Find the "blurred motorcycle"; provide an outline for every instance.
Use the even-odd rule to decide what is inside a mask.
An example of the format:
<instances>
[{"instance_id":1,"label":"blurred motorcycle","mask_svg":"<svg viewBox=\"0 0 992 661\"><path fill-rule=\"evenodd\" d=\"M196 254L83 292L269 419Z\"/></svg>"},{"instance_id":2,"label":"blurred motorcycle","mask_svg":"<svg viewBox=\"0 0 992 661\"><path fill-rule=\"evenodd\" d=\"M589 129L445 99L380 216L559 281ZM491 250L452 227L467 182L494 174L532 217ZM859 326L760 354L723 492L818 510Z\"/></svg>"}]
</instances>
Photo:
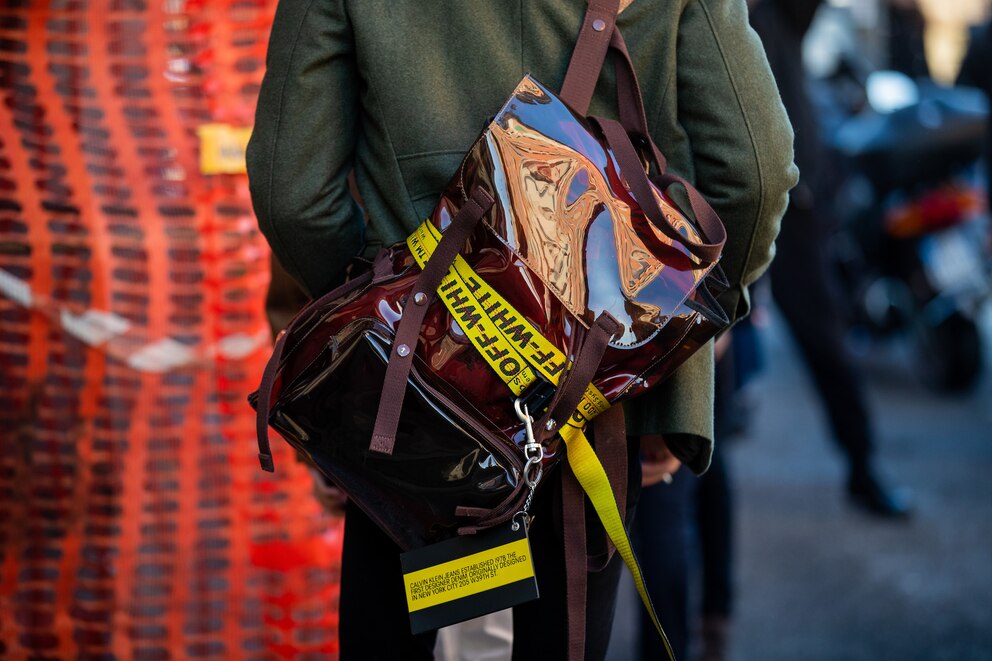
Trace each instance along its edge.
<instances>
[{"instance_id":1,"label":"blurred motorcycle","mask_svg":"<svg viewBox=\"0 0 992 661\"><path fill-rule=\"evenodd\" d=\"M854 323L876 337L907 336L913 344L913 366L927 385L944 392L966 391L975 384L983 368L983 351L978 319L980 309L992 294L992 244L983 192L976 170L988 124L989 106L980 91L941 87L929 81L917 82L897 72L874 72L859 87L854 76L835 75L819 96L827 145L840 176L834 197L841 226L833 246L845 285Z\"/></svg>"}]
</instances>

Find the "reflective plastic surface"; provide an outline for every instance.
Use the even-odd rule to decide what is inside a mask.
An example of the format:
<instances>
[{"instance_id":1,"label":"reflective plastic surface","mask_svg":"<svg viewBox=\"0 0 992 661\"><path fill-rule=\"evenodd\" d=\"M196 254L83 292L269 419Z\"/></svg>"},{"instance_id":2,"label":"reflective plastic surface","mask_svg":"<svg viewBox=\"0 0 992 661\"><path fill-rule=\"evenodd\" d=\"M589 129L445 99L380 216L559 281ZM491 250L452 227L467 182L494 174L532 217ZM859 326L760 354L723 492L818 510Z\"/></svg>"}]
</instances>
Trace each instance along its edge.
<instances>
[{"instance_id":1,"label":"reflective plastic surface","mask_svg":"<svg viewBox=\"0 0 992 661\"><path fill-rule=\"evenodd\" d=\"M373 426L390 344L373 321L362 319L350 324L284 389L272 424L304 455L317 465L405 549L448 538L468 520L454 516L459 506L492 509L514 492L522 462L499 443L487 448L480 440L480 434L466 424L464 417L444 408L443 397L428 392L415 373L405 403L394 454L388 456L368 451L369 430ZM486 435L496 437L499 431L491 428Z\"/></svg>"},{"instance_id":2,"label":"reflective plastic surface","mask_svg":"<svg viewBox=\"0 0 992 661\"><path fill-rule=\"evenodd\" d=\"M573 315L589 325L600 312L607 311L625 326L617 344L641 344L668 321L707 271L683 246L671 240L650 223L621 179L615 159L591 133L586 123L575 116L563 103L529 77L523 80L501 112L496 116L475 153L480 165L491 170L498 205L488 220L494 232L524 262ZM700 235L658 189L654 191L666 217L678 230L697 242ZM463 189L471 190L472 182L462 181Z\"/></svg>"},{"instance_id":3,"label":"reflective plastic surface","mask_svg":"<svg viewBox=\"0 0 992 661\"><path fill-rule=\"evenodd\" d=\"M561 102L528 78L468 153L429 220L443 231L474 188L483 185L498 201L470 237L462 254L475 273L505 298L514 310L491 311L490 317L505 333L529 323L567 356L586 326L605 309L623 324L623 334L608 348L593 382L611 402L640 394L672 372L681 362L722 328L722 314L705 289L714 276L694 263L688 252L652 226L623 185L613 158L590 131ZM289 336L281 379L293 374L291 383L277 382L276 428L375 516L397 516L379 524L403 545L415 545L452 534L454 525L472 523L454 516L455 506L505 510L517 506L525 493L517 478L525 433L512 408L514 395L478 353L440 300L430 301L415 352L415 373L409 388L393 457L367 453L389 346L420 270L404 242L384 254L374 283L320 309L306 310L307 319ZM660 191L655 192L667 215L684 234L698 239L695 229ZM554 439L546 450L547 463L562 457ZM416 530L403 529L408 516L418 524ZM473 493L484 502L470 502Z\"/></svg>"}]
</instances>

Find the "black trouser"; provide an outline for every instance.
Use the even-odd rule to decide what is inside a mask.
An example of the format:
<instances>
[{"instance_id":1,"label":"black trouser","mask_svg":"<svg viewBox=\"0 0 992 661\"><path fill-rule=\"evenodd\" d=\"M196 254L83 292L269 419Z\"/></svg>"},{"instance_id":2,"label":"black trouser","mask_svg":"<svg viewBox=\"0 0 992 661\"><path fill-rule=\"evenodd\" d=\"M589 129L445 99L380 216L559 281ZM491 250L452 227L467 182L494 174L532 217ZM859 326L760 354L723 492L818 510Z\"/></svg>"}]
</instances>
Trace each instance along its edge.
<instances>
[{"instance_id":1,"label":"black trouser","mask_svg":"<svg viewBox=\"0 0 992 661\"><path fill-rule=\"evenodd\" d=\"M732 573L733 555L731 495L721 449L717 444L709 470L698 478L684 468L675 474L671 485L660 483L643 490L640 497L636 525L636 548L648 589L677 659L691 659L694 654L690 645L697 615L690 609L691 579L700 569L702 584L701 617L730 617L732 609L733 588ZM661 643L650 619L642 608L640 628L640 658L644 661L657 658ZM698 552L699 561L692 557Z\"/></svg>"},{"instance_id":2,"label":"black trouser","mask_svg":"<svg viewBox=\"0 0 992 661\"><path fill-rule=\"evenodd\" d=\"M724 449L718 444L714 452L710 467L706 473L699 478L696 501L696 523L698 528L699 544L702 569L702 587L701 616L706 617L730 617L733 604L733 512L732 491L723 457Z\"/></svg>"},{"instance_id":3,"label":"black trouser","mask_svg":"<svg viewBox=\"0 0 992 661\"><path fill-rule=\"evenodd\" d=\"M351 502L347 505L341 581L339 633L342 661L415 661L419 659L432 659L436 632L411 636L399 560L400 549L356 506ZM530 540L541 599L516 607L513 614L514 630L513 659L522 661L566 659L568 633L563 544L559 517L560 470L555 470L546 480L534 501ZM607 650L616 603L617 585L624 564L619 554L615 554L604 570L588 574L586 633L586 660L593 661L604 658ZM640 466L636 447L631 447L628 482L628 525L631 520L640 488ZM602 531L599 522L587 519L587 527L592 535Z\"/></svg>"},{"instance_id":4,"label":"black trouser","mask_svg":"<svg viewBox=\"0 0 992 661\"><path fill-rule=\"evenodd\" d=\"M723 457L722 439L725 435L735 389L733 359L729 352L716 364L715 422L716 442L710 466L704 475L696 478L686 467L676 471L671 484L658 483L641 491L635 524L637 552L649 591L677 660L692 658L690 643L696 618L690 608L690 580L696 569L702 569L702 615L728 617L732 606L732 528L731 493ZM646 611L642 611L640 630L640 653L643 660L658 658L661 642ZM698 548L700 564L693 562Z\"/></svg>"},{"instance_id":5,"label":"black trouser","mask_svg":"<svg viewBox=\"0 0 992 661\"><path fill-rule=\"evenodd\" d=\"M844 343L846 327L844 316L831 292L832 277L827 255L826 232L821 228L815 212L798 207L791 207L782 222L781 233L777 240L776 257L771 266L773 296L789 327L827 412L834 437L846 454L852 475L866 469L873 449L867 404L860 376Z\"/></svg>"},{"instance_id":6,"label":"black trouser","mask_svg":"<svg viewBox=\"0 0 992 661\"><path fill-rule=\"evenodd\" d=\"M694 567L690 552L694 548L695 498L698 480L689 470L683 468L675 473L671 484L659 483L642 490L638 505L635 546L647 587L660 620L664 627L676 659L689 659L688 648L693 624L689 609L690 575ZM662 644L649 616L642 608L640 627L640 659L658 659Z\"/></svg>"},{"instance_id":7,"label":"black trouser","mask_svg":"<svg viewBox=\"0 0 992 661\"><path fill-rule=\"evenodd\" d=\"M702 573L702 592L701 617L730 617L733 605L734 512L733 507L733 491L724 459L725 443L733 434L736 396L738 389L738 380L736 355L737 339L733 338L730 347L716 364L715 401L715 445L709 468L699 479L696 497L696 524L698 531Z\"/></svg>"}]
</instances>

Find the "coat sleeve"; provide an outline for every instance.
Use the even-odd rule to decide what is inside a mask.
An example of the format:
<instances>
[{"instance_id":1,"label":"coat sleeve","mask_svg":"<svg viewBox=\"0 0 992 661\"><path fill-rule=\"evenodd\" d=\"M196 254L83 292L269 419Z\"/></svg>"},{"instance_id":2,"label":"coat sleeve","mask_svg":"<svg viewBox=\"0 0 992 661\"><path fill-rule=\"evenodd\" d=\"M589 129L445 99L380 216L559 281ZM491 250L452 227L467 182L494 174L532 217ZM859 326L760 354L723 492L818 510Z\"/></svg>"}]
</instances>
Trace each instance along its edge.
<instances>
[{"instance_id":1,"label":"coat sleeve","mask_svg":"<svg viewBox=\"0 0 992 661\"><path fill-rule=\"evenodd\" d=\"M358 126L358 84L351 28L341 0L283 0L278 3L266 59L267 68L259 94L254 128L246 154L251 196L259 226L280 263L313 297L333 288L350 259L361 251L364 243L364 220L349 192L347 178L352 166Z\"/></svg>"},{"instance_id":2,"label":"coat sleeve","mask_svg":"<svg viewBox=\"0 0 992 661\"><path fill-rule=\"evenodd\" d=\"M679 23L676 72L678 120L688 137L692 152L692 172L686 172L726 224L728 238L721 263L732 286L719 300L733 322L743 317L749 310L748 288L768 267L774 254L774 241L788 201L788 193L798 180L798 171L793 162L793 134L760 42L750 28L744 0L688 0ZM663 433L672 452L697 474L708 467L713 445L713 397L714 361L711 343L695 354L657 390L627 405L628 431L635 434Z\"/></svg>"},{"instance_id":3,"label":"coat sleeve","mask_svg":"<svg viewBox=\"0 0 992 661\"><path fill-rule=\"evenodd\" d=\"M689 0L680 21L677 56L678 116L691 144L695 184L721 217L729 235L721 262L732 287L719 300L733 322L743 317L750 310L747 288L767 269L774 255L774 240L788 202L788 192L798 181L798 171L793 162L793 133L759 39L749 26L745 0Z\"/></svg>"}]
</instances>

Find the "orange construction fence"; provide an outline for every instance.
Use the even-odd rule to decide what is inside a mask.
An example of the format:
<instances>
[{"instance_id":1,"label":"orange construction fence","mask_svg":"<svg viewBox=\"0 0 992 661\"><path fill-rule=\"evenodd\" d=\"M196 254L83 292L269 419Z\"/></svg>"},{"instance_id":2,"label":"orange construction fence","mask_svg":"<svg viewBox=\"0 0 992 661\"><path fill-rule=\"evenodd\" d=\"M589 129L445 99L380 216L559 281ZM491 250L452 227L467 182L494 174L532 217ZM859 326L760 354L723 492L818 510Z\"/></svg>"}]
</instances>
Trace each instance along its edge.
<instances>
[{"instance_id":1,"label":"orange construction fence","mask_svg":"<svg viewBox=\"0 0 992 661\"><path fill-rule=\"evenodd\" d=\"M198 659L327 658L337 653L336 608L341 526L313 501L309 477L279 442L276 476L259 471L253 446L253 419L244 397L256 385L270 345L262 304L268 277L268 254L252 216L245 175L222 165L250 126L275 0L7 0L0 3L0 659ZM223 144L204 147L217 154L200 154L209 132L221 131Z\"/></svg>"}]
</instances>

